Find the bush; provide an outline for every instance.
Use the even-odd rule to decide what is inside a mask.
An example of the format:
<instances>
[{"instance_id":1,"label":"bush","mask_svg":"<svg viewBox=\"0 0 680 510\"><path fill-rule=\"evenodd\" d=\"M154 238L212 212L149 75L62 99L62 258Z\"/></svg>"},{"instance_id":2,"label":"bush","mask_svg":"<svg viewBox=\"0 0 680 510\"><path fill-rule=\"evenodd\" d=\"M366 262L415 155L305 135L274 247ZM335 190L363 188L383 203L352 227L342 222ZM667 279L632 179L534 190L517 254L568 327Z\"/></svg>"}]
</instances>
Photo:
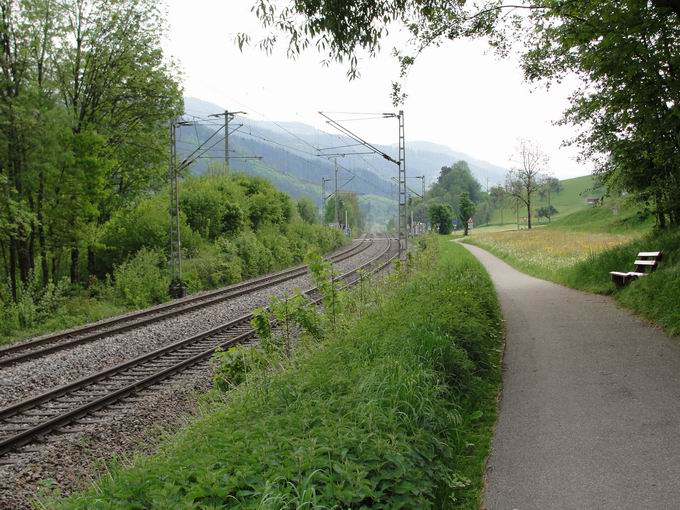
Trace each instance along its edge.
<instances>
[{"instance_id":1,"label":"bush","mask_svg":"<svg viewBox=\"0 0 680 510\"><path fill-rule=\"evenodd\" d=\"M141 308L166 301L168 294L168 285L169 277L166 271L161 269L163 257L158 251L143 248L127 261L115 267L113 275L113 284L117 297L126 305Z\"/></svg>"},{"instance_id":2,"label":"bush","mask_svg":"<svg viewBox=\"0 0 680 510\"><path fill-rule=\"evenodd\" d=\"M115 265L125 261L132 255L144 248L165 253L169 245L169 233L168 198L166 193L145 199L129 209L118 211L104 227L102 241L105 247L98 256L97 267L104 272L110 272ZM181 211L180 218L180 233L183 252L186 257L196 256L203 242L201 237L188 226L185 213Z\"/></svg>"},{"instance_id":3,"label":"bush","mask_svg":"<svg viewBox=\"0 0 680 510\"><path fill-rule=\"evenodd\" d=\"M70 287L69 281L65 277L56 284L50 281L43 287L36 274L31 271L27 283L18 285L17 290L17 302L12 301L9 284L0 294L0 303L2 307L0 314L0 334L8 335L15 331L23 329L29 329L47 320L57 313L67 297Z\"/></svg>"},{"instance_id":4,"label":"bush","mask_svg":"<svg viewBox=\"0 0 680 510\"><path fill-rule=\"evenodd\" d=\"M243 271L242 262L237 253L235 244L225 238L220 238L212 245L207 245L202 248L198 256L184 261L183 266L183 279L188 286L189 293L232 284L243 280Z\"/></svg>"},{"instance_id":5,"label":"bush","mask_svg":"<svg viewBox=\"0 0 680 510\"><path fill-rule=\"evenodd\" d=\"M243 277L251 277L270 272L274 266L274 259L270 251L264 246L253 232L249 231L243 231L234 241L237 248L237 254L242 261L243 273Z\"/></svg>"}]
</instances>

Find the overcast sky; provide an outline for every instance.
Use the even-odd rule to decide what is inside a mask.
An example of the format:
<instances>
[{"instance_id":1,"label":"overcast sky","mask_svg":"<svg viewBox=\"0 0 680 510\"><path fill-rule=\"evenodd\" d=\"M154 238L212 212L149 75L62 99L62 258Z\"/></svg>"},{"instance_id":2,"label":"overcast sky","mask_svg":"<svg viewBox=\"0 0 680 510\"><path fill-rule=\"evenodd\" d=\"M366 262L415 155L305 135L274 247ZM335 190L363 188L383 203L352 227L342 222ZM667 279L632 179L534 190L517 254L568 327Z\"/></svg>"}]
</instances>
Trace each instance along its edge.
<instances>
[{"instance_id":1,"label":"overcast sky","mask_svg":"<svg viewBox=\"0 0 680 510\"><path fill-rule=\"evenodd\" d=\"M322 67L319 53L311 49L295 61L286 58L284 43L275 54L269 56L255 48L246 48L242 54L233 42L237 32L247 31L256 39L264 33L250 8L254 0L166 0L170 27L165 50L179 62L183 70L185 93L233 110L245 110L256 120L297 121L327 129L317 111L350 112L394 112L389 96L391 82L397 75L397 65L390 53L393 44L387 42L378 58L361 61L361 78L351 82L346 77L346 66ZM531 138L540 143L550 158L550 168L554 176L565 178L588 174L590 169L576 162L574 149L560 148L561 142L573 133L572 128L553 126L566 106L570 89L568 85L553 87L549 92L525 84L515 59L501 60L491 54L485 54L484 42L462 41L427 50L417 61L406 82L405 125L407 140L424 140L445 145L483 160L510 167L518 137ZM365 138L377 143L393 144L398 140L395 120L352 122L351 127Z\"/></svg>"}]
</instances>

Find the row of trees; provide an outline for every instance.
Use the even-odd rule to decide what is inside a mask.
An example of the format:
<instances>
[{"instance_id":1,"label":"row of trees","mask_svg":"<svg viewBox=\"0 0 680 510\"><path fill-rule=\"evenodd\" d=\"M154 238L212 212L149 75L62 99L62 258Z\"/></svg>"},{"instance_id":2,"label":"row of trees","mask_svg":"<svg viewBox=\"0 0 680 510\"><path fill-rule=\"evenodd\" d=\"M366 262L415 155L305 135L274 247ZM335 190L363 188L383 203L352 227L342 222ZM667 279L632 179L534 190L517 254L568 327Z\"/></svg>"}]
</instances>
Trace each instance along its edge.
<instances>
[{"instance_id":1,"label":"row of trees","mask_svg":"<svg viewBox=\"0 0 680 510\"><path fill-rule=\"evenodd\" d=\"M539 218L549 219L558 211L551 205L535 208L537 195L542 200L549 199L550 193L559 193L562 188L560 181L549 175L548 158L536 143L526 140L521 140L518 147L513 168L507 175L505 184L492 187L485 192L471 172L467 162L459 161L449 167L443 167L437 180L427 192L422 200L418 199L410 201L409 205L414 211L414 221L423 222L429 221L432 226L441 233L449 233L454 222L462 226L466 236L468 232L468 220L473 219L476 224L488 223L492 213L513 203L517 207L523 206L526 211L528 228L532 228L532 218L534 214Z\"/></svg>"},{"instance_id":2,"label":"row of trees","mask_svg":"<svg viewBox=\"0 0 680 510\"><path fill-rule=\"evenodd\" d=\"M102 227L121 209L162 185L167 171L167 122L182 111L181 91L175 66L165 59L160 45L164 28L157 1L147 0L0 0L0 225L0 253L3 279L8 277L12 296L16 299L18 285L27 282L34 270L43 286L67 273L73 283L84 281L83 268L91 277L99 273L96 253L101 247Z\"/></svg>"},{"instance_id":3,"label":"row of trees","mask_svg":"<svg viewBox=\"0 0 680 510\"><path fill-rule=\"evenodd\" d=\"M428 223L441 233L449 233L453 226L454 221L462 225L467 235L468 220L475 216L476 209L486 201L486 193L482 191L481 186L471 173L469 166L466 161L459 161L450 166L442 167L437 181L432 185L423 198L409 199L408 207L413 210L413 222Z\"/></svg>"},{"instance_id":4,"label":"row of trees","mask_svg":"<svg viewBox=\"0 0 680 510\"><path fill-rule=\"evenodd\" d=\"M573 95L561 121L580 127L580 133L568 142L580 146L582 157L595 163L596 172L610 189L626 191L654 207L659 225L679 224L680 217L680 0L539 0L462 2L409 0L395 2L391 0L330 2L314 0L296 0L282 3L274 0L260 0L255 13L270 32L260 43L266 50L272 47L282 32L288 37L290 54L299 53L304 48L315 47L324 52L326 59L349 63L349 77L358 77L359 52L373 54L394 23L400 23L412 34L411 47L395 51L400 61L402 79L424 48L458 38L485 37L502 56L514 47L522 53L522 67L527 80L549 85L569 76L577 76L582 84ZM392 91L395 103L404 99L400 82L394 82ZM241 45L249 43L249 37L243 33L238 40Z\"/></svg>"},{"instance_id":5,"label":"row of trees","mask_svg":"<svg viewBox=\"0 0 680 510\"><path fill-rule=\"evenodd\" d=\"M332 225L338 222L340 227L344 230L350 229L354 232L360 232L365 226L365 216L360 206L357 194L353 192L338 192L337 203L334 196L329 198L325 201L323 215L325 224ZM338 212L336 217L336 202L338 207Z\"/></svg>"}]
</instances>

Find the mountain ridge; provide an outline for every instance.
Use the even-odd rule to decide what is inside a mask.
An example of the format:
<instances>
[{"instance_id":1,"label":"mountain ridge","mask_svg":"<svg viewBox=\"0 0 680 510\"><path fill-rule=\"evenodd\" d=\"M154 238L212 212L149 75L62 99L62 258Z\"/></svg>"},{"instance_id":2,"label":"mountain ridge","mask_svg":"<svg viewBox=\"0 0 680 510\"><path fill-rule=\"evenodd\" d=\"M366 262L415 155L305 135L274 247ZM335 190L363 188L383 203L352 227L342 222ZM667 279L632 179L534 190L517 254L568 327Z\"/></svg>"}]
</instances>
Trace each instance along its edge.
<instances>
[{"instance_id":1,"label":"mountain ridge","mask_svg":"<svg viewBox=\"0 0 680 510\"><path fill-rule=\"evenodd\" d=\"M318 158L318 151L314 154L316 148L321 147L337 146L343 142L354 143L351 139L342 135L327 132L301 122L291 121L261 121L239 116L238 122L244 124L245 130L231 134L233 138L258 138L265 143L272 145L280 144L288 146L290 151L304 158ZM488 177L490 184L502 183L507 172L505 168L441 144L421 140L407 141L407 151L406 155L407 175L425 175L429 183L433 182L438 176L442 166L449 166L459 160L467 160L473 174L483 185ZM398 173L393 163L378 157L372 158L363 156L359 159L352 161L347 160L343 165L354 170L361 169L375 174L388 181ZM191 115L204 116L225 111L218 105L195 97L185 97L185 111ZM373 144L379 149L396 157L397 145Z\"/></svg>"}]
</instances>

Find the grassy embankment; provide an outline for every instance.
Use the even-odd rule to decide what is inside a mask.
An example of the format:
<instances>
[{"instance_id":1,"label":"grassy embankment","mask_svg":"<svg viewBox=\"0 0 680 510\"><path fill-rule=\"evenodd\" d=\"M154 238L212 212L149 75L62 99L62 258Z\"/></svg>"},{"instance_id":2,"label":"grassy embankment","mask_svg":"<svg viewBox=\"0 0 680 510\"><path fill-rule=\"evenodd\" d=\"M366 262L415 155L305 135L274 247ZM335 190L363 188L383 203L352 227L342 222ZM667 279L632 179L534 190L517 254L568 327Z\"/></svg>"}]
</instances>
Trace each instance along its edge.
<instances>
[{"instance_id":1,"label":"grassy embankment","mask_svg":"<svg viewBox=\"0 0 680 510\"><path fill-rule=\"evenodd\" d=\"M245 382L209 403L205 414L175 436L155 456L136 458L129 467L112 467L111 474L88 491L54 505L70 509L157 508L478 508L485 466L496 410L496 398L500 381L501 330L499 311L493 287L482 266L461 247L440 238L425 253L414 276L392 275L387 283L371 282L370 291L353 292L343 314L342 326L319 342L307 346L275 370L251 373Z\"/></svg>"},{"instance_id":2,"label":"grassy embankment","mask_svg":"<svg viewBox=\"0 0 680 510\"><path fill-rule=\"evenodd\" d=\"M468 241L492 252L523 272L582 290L604 294L612 294L619 302L662 326L672 334L680 334L680 237L679 230L654 232L652 217L641 218L634 207L611 201L603 206L579 211L564 217L541 229L490 233L476 232ZM656 272L631 284L623 289L616 289L610 279L609 271L630 271L638 251L664 251L664 259Z\"/></svg>"},{"instance_id":3,"label":"grassy embankment","mask_svg":"<svg viewBox=\"0 0 680 510\"><path fill-rule=\"evenodd\" d=\"M589 207L585 201L587 197L600 197L604 194L602 188L596 188L593 176L584 176L560 181L563 189L558 193L550 193L550 203L559 212L553 217L553 221ZM514 202L508 197L504 206L493 211L490 220L490 225L515 225L517 216ZM531 202L533 211L548 205L548 196L542 198L536 194ZM526 207L520 205L519 214L522 226L526 221ZM547 223L546 219L533 218L535 224Z\"/></svg>"}]
</instances>

